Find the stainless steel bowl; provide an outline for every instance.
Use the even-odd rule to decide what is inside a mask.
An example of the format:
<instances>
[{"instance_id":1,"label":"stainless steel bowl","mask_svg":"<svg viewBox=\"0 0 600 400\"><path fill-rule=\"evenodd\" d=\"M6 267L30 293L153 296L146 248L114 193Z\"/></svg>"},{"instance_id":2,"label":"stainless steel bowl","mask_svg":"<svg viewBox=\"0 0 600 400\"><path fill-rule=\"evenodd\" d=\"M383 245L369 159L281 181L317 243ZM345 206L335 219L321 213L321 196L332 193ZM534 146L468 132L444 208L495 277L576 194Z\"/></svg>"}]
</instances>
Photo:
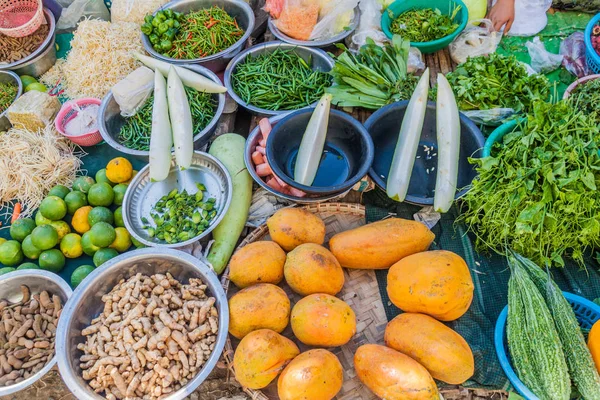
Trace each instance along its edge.
<instances>
[{"instance_id":1,"label":"stainless steel bowl","mask_svg":"<svg viewBox=\"0 0 600 400\"><path fill-rule=\"evenodd\" d=\"M241 51L253 31L255 23L255 17L252 9L244 0L175 0L166 4L159 9L155 13L163 9L169 9L183 13L200 10L217 6L223 8L226 12L237 20L238 24L245 32L243 36L232 46L220 52L213 55L201 58L191 59L177 59L165 56L155 51L147 35L142 34L142 43L146 51L153 57L170 63L179 65L186 64L199 64L215 72L219 72L223 70L229 61Z\"/></svg>"},{"instance_id":2,"label":"stainless steel bowl","mask_svg":"<svg viewBox=\"0 0 600 400\"><path fill-rule=\"evenodd\" d=\"M126 279L138 273L148 275L169 273L185 284L192 278L200 278L208 287L209 295L216 298L215 305L219 314L219 329L214 349L201 371L187 384L179 390L163 398L173 400L180 400L191 394L205 380L216 364L223 350L227 338L229 313L226 295L215 273L203 262L181 251L166 249L147 248L129 252L112 259L95 270L82 281L63 310L57 331L57 344L58 366L62 379L76 398L80 400L100 400L104 398L94 392L82 376L79 359L82 354L77 348L78 344L84 342L84 338L81 334L82 329L88 326L93 318L99 315L103 310L102 296L107 293L122 279Z\"/></svg>"},{"instance_id":3,"label":"stainless steel bowl","mask_svg":"<svg viewBox=\"0 0 600 400\"><path fill-rule=\"evenodd\" d=\"M19 302L22 298L20 285L27 285L32 294L39 293L45 290L52 294L58 295L64 305L71 296L72 291L69 285L61 278L55 274L47 271L36 269L38 270L23 270L11 272L0 277L0 298L8 300L12 302ZM60 352L55 348L55 355L41 370L28 378L18 383L8 386L0 386L0 397L7 396L31 386L53 368L57 361L57 354ZM59 338L57 334L55 345L59 342ZM59 321L63 319L62 314Z\"/></svg>"},{"instance_id":4,"label":"stainless steel bowl","mask_svg":"<svg viewBox=\"0 0 600 400\"><path fill-rule=\"evenodd\" d=\"M246 142L246 146L245 150L244 159L246 166L250 174L256 183L270 193L284 200L298 204L314 204L334 200L345 196L350 190L332 194L316 196L298 197L281 193L268 186L264 180L257 174L252 161L252 153L259 142L259 138L261 134L259 126L256 126L251 132ZM286 116L286 114L282 114L269 118L271 125L274 126L282 119Z\"/></svg>"},{"instance_id":5,"label":"stainless steel bowl","mask_svg":"<svg viewBox=\"0 0 600 400\"><path fill-rule=\"evenodd\" d=\"M296 110L286 110L276 111L259 108L247 103L234 92L232 81L232 74L236 71L238 64L245 62L247 57L255 57L262 54L269 54L280 48L288 50L292 49L316 70L327 72L331 71L334 65L334 60L325 52L317 48L304 47L290 44L279 41L274 41L254 46L244 51L231 60L225 71L224 82L229 94L238 104L256 114L271 116L289 113ZM317 102L305 108L314 107Z\"/></svg>"},{"instance_id":6,"label":"stainless steel bowl","mask_svg":"<svg viewBox=\"0 0 600 400\"><path fill-rule=\"evenodd\" d=\"M22 83L18 75L11 71L0 71L0 83L9 83L11 82L18 86L17 96L13 99L13 103L18 97L20 97L23 92L23 88ZM7 110L3 110L5 111L0 113L0 132L10 129L11 125L7 117Z\"/></svg>"},{"instance_id":7,"label":"stainless steel bowl","mask_svg":"<svg viewBox=\"0 0 600 400\"><path fill-rule=\"evenodd\" d=\"M276 38L284 42L300 46L323 48L331 47L335 44L344 40L354 32L358 26L360 21L360 9L357 5L354 10L354 17L347 29L344 30L338 34L327 39L303 41L292 38L288 36L277 28L273 19L269 16L268 25L270 30Z\"/></svg>"},{"instance_id":8,"label":"stainless steel bowl","mask_svg":"<svg viewBox=\"0 0 600 400\"><path fill-rule=\"evenodd\" d=\"M129 185L124 198L122 207L124 224L128 231L139 241L148 246L168 248L179 248L197 241L208 235L222 220L230 205L233 191L232 180L225 166L214 157L206 153L196 151L193 157L192 165L184 171L179 171L173 157L169 176L162 182L151 182L149 175L150 164L143 168L135 177ZM150 237L143 227L142 216L151 220L150 211L157 201L174 189L182 190L186 189L188 193L197 193L196 183L203 183L207 190L208 196L216 199L215 208L217 212L216 217L205 231L197 236L181 243L169 244L154 237Z\"/></svg>"},{"instance_id":9,"label":"stainless steel bowl","mask_svg":"<svg viewBox=\"0 0 600 400\"><path fill-rule=\"evenodd\" d=\"M99 129L103 139L112 147L118 151L135 157L144 161L148 162L149 158L149 151L143 151L130 149L120 144L117 140L121 129L127 120L120 113L120 108L113 96L112 91L109 91L107 95L103 98L99 111ZM226 98L225 93L213 94L213 98L218 101L217 108L214 117L206 127L194 136L194 145L195 149L199 149L206 144L217 128L219 120L223 112L225 106ZM221 85L222 83L218 77L213 72L206 68L196 65L183 65L181 66L198 73Z\"/></svg>"},{"instance_id":10,"label":"stainless steel bowl","mask_svg":"<svg viewBox=\"0 0 600 400\"><path fill-rule=\"evenodd\" d=\"M55 33L56 35L56 22L54 16L50 10L44 7L44 12L46 20L49 25L49 33L47 38L42 43L39 48L29 55L22 59L9 64L0 64L0 70L11 70L15 72L19 75L28 75L38 77L42 75L50 69L56 62Z\"/></svg>"}]
</instances>

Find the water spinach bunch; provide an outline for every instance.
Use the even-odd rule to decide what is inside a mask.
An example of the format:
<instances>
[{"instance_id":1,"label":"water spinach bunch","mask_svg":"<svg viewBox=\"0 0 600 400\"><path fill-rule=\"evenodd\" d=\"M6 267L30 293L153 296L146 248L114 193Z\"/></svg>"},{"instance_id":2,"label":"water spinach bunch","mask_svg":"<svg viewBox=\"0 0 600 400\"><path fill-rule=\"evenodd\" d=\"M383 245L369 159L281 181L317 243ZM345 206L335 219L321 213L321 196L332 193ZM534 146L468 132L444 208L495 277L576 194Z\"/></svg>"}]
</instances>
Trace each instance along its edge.
<instances>
[{"instance_id":1,"label":"water spinach bunch","mask_svg":"<svg viewBox=\"0 0 600 400\"><path fill-rule=\"evenodd\" d=\"M342 45L337 46L345 51L336 58L335 66L330 73L333 77L334 85L325 91L333 96L333 104L344 107L362 107L375 110L394 102L410 98L416 86L418 79L408 72L407 62L409 53L410 42L395 34L391 43L380 48L372 39L368 38L366 44L361 47L356 55Z\"/></svg>"},{"instance_id":2,"label":"water spinach bunch","mask_svg":"<svg viewBox=\"0 0 600 400\"><path fill-rule=\"evenodd\" d=\"M428 42L440 39L454 33L460 24L453 22L462 7L457 5L452 10L450 15L444 14L438 9L434 9L430 8L409 10L402 13L395 18L391 10L387 10L393 20L390 29L393 34L401 35L412 42Z\"/></svg>"}]
</instances>

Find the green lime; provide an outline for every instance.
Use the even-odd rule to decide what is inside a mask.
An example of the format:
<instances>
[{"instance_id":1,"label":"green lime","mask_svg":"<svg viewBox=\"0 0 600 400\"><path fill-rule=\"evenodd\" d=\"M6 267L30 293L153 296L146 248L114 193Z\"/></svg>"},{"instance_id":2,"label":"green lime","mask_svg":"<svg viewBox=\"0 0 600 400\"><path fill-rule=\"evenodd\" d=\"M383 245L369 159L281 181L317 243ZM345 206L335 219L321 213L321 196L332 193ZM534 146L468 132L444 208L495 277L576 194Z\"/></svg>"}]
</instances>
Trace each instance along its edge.
<instances>
[{"instance_id":1,"label":"green lime","mask_svg":"<svg viewBox=\"0 0 600 400\"><path fill-rule=\"evenodd\" d=\"M126 251L130 248L132 244L131 237L129 233L126 228L120 227L115 228L116 238L112 244L108 247L116 249L118 252L122 253Z\"/></svg>"},{"instance_id":2,"label":"green lime","mask_svg":"<svg viewBox=\"0 0 600 400\"><path fill-rule=\"evenodd\" d=\"M33 91L46 92L47 92L47 88L44 84L37 82L33 83L31 83L25 87L25 92Z\"/></svg>"},{"instance_id":3,"label":"green lime","mask_svg":"<svg viewBox=\"0 0 600 400\"><path fill-rule=\"evenodd\" d=\"M114 228L109 224L105 222L98 222L92 226L89 232L91 241L92 244L101 248L104 248L109 246L115 241L116 237L116 233Z\"/></svg>"},{"instance_id":4,"label":"green lime","mask_svg":"<svg viewBox=\"0 0 600 400\"><path fill-rule=\"evenodd\" d=\"M59 241L59 237L58 233L54 227L50 225L42 225L35 228L31 234L31 241L34 246L42 251L50 249L56 246Z\"/></svg>"},{"instance_id":5,"label":"green lime","mask_svg":"<svg viewBox=\"0 0 600 400\"><path fill-rule=\"evenodd\" d=\"M93 256L100 248L92 244L90 234L89 236L89 231L83 234L81 240L81 245L84 253L89 256Z\"/></svg>"},{"instance_id":6,"label":"green lime","mask_svg":"<svg viewBox=\"0 0 600 400\"><path fill-rule=\"evenodd\" d=\"M64 199L70 191L70 189L65 186L61 185L57 185L52 188L48 194L48 196L56 196L61 198Z\"/></svg>"},{"instance_id":7,"label":"green lime","mask_svg":"<svg viewBox=\"0 0 600 400\"><path fill-rule=\"evenodd\" d=\"M117 205L122 206L124 197L127 190L128 185L122 183L117 185L113 187L114 195L114 204Z\"/></svg>"},{"instance_id":8,"label":"green lime","mask_svg":"<svg viewBox=\"0 0 600 400\"><path fill-rule=\"evenodd\" d=\"M71 287L76 288L95 268L96 267L89 265L82 265L80 266L74 270L71 276Z\"/></svg>"},{"instance_id":9,"label":"green lime","mask_svg":"<svg viewBox=\"0 0 600 400\"><path fill-rule=\"evenodd\" d=\"M30 218L22 218L14 222L10 227L10 234L12 239L16 240L20 242L22 241L35 229L36 225L34 220Z\"/></svg>"},{"instance_id":10,"label":"green lime","mask_svg":"<svg viewBox=\"0 0 600 400\"><path fill-rule=\"evenodd\" d=\"M27 75L21 75L20 78L23 87L26 87L33 83L37 83L38 82L37 79L31 76Z\"/></svg>"},{"instance_id":11,"label":"green lime","mask_svg":"<svg viewBox=\"0 0 600 400\"><path fill-rule=\"evenodd\" d=\"M147 247L142 243L137 240L137 239L132 236L130 237L133 245L137 248L142 248Z\"/></svg>"},{"instance_id":12,"label":"green lime","mask_svg":"<svg viewBox=\"0 0 600 400\"><path fill-rule=\"evenodd\" d=\"M90 187L96 183L94 179L92 177L86 176L81 176L76 178L73 184L73 190L75 190L79 191L83 193L87 193L88 192Z\"/></svg>"},{"instance_id":13,"label":"green lime","mask_svg":"<svg viewBox=\"0 0 600 400\"><path fill-rule=\"evenodd\" d=\"M34 269L40 269L40 267L39 266L35 264L30 262L28 262L21 264L17 269L17 270Z\"/></svg>"},{"instance_id":14,"label":"green lime","mask_svg":"<svg viewBox=\"0 0 600 400\"><path fill-rule=\"evenodd\" d=\"M114 221L113 213L109 209L105 207L95 207L88 213L88 222L90 227L99 222L104 222L108 223L112 225Z\"/></svg>"},{"instance_id":15,"label":"green lime","mask_svg":"<svg viewBox=\"0 0 600 400\"><path fill-rule=\"evenodd\" d=\"M95 206L108 206L112 205L114 198L114 192L112 188L109 184L104 182L100 182L95 184L90 187L88 194L88 200L90 205Z\"/></svg>"},{"instance_id":16,"label":"green lime","mask_svg":"<svg viewBox=\"0 0 600 400\"><path fill-rule=\"evenodd\" d=\"M77 191L73 191L68 193L64 199L67 206L67 210L68 214L73 215L80 208L88 205L86 193L85 195L83 192Z\"/></svg>"},{"instance_id":17,"label":"green lime","mask_svg":"<svg viewBox=\"0 0 600 400\"><path fill-rule=\"evenodd\" d=\"M42 252L39 258L39 264L40 268L46 270L57 273L61 271L65 265L65 258L61 251L57 249L45 250L47 251Z\"/></svg>"},{"instance_id":18,"label":"green lime","mask_svg":"<svg viewBox=\"0 0 600 400\"><path fill-rule=\"evenodd\" d=\"M117 227L125 227L122 214L122 207L119 207L115 210L114 215L114 226Z\"/></svg>"},{"instance_id":19,"label":"green lime","mask_svg":"<svg viewBox=\"0 0 600 400\"><path fill-rule=\"evenodd\" d=\"M35 260L38 259L42 251L33 245L32 240L32 236L28 235L23 241L21 245L22 250L25 256L29 259Z\"/></svg>"},{"instance_id":20,"label":"green lime","mask_svg":"<svg viewBox=\"0 0 600 400\"><path fill-rule=\"evenodd\" d=\"M81 236L75 233L69 233L61 240L60 245L60 249L65 257L73 259L80 257L83 253L83 249L81 243Z\"/></svg>"},{"instance_id":21,"label":"green lime","mask_svg":"<svg viewBox=\"0 0 600 400\"><path fill-rule=\"evenodd\" d=\"M37 226L46 225L51 223L52 221L46 218L42 215L40 211L39 210L36 214L35 218L35 222Z\"/></svg>"},{"instance_id":22,"label":"green lime","mask_svg":"<svg viewBox=\"0 0 600 400\"><path fill-rule=\"evenodd\" d=\"M65 236L71 232L71 228L70 228L69 224L64 221L54 221L49 224L50 225L55 228L58 234L58 238L59 242Z\"/></svg>"},{"instance_id":23,"label":"green lime","mask_svg":"<svg viewBox=\"0 0 600 400\"><path fill-rule=\"evenodd\" d=\"M67 212L67 206L64 200L57 196L48 196L41 202L40 206L39 211L44 217L53 221L62 220L60 219L64 218Z\"/></svg>"},{"instance_id":24,"label":"green lime","mask_svg":"<svg viewBox=\"0 0 600 400\"><path fill-rule=\"evenodd\" d=\"M114 186L116 183L113 182L108 179L106 173L106 169L102 169L98 171L95 176L97 184L102 182L107 183L111 186Z\"/></svg>"},{"instance_id":25,"label":"green lime","mask_svg":"<svg viewBox=\"0 0 600 400\"><path fill-rule=\"evenodd\" d=\"M0 263L11 267L17 265L21 263L23 259L23 254L20 243L14 240L10 240L0 245Z\"/></svg>"},{"instance_id":26,"label":"green lime","mask_svg":"<svg viewBox=\"0 0 600 400\"><path fill-rule=\"evenodd\" d=\"M94 254L93 259L94 264L97 268L103 264L113 258L117 256L118 256L118 252L114 249L108 248L104 248L99 250Z\"/></svg>"},{"instance_id":27,"label":"green lime","mask_svg":"<svg viewBox=\"0 0 600 400\"><path fill-rule=\"evenodd\" d=\"M16 269L12 267L2 267L4 268L0 268L0 275L3 275L12 272L16 271Z\"/></svg>"}]
</instances>

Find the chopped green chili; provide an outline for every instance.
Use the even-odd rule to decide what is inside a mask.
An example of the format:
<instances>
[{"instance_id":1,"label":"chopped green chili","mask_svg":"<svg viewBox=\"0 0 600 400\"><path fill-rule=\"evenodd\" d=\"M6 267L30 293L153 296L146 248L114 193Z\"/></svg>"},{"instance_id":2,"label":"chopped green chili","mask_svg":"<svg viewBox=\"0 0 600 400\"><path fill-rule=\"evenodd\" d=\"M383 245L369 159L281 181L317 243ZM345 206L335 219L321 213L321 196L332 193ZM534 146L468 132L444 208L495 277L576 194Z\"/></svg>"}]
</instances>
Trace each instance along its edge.
<instances>
[{"instance_id":1,"label":"chopped green chili","mask_svg":"<svg viewBox=\"0 0 600 400\"><path fill-rule=\"evenodd\" d=\"M126 119L126 123L121 129L117 139L120 144L132 150L149 151L152 120L153 96L151 96L143 107L133 116ZM194 131L195 134L201 131L208 125L213 118L215 114L217 103L211 94L197 91L191 88L185 87L186 92L192 115Z\"/></svg>"},{"instance_id":2,"label":"chopped green chili","mask_svg":"<svg viewBox=\"0 0 600 400\"><path fill-rule=\"evenodd\" d=\"M433 9L429 8L408 10L395 17L390 10L388 11L393 20L390 29L393 34L397 34L410 41L419 43L433 41L447 36L451 34L458 28L459 24L453 21L460 10L462 6L455 6L450 16L444 14L438 9Z\"/></svg>"},{"instance_id":3,"label":"chopped green chili","mask_svg":"<svg viewBox=\"0 0 600 400\"><path fill-rule=\"evenodd\" d=\"M2 113L11 105L15 98L18 92L18 88L15 84L8 82L10 83L0 83L0 113Z\"/></svg>"},{"instance_id":4,"label":"chopped green chili","mask_svg":"<svg viewBox=\"0 0 600 400\"><path fill-rule=\"evenodd\" d=\"M245 62L239 64L232 76L232 81L234 92L247 103L260 108L271 110L293 110L302 108L310 105L317 101L323 94L326 88L330 86L330 78L328 74L321 71L315 71L310 67L311 61L307 62L303 59L293 50L283 50L278 48L274 52L247 59Z\"/></svg>"},{"instance_id":5,"label":"chopped green chili","mask_svg":"<svg viewBox=\"0 0 600 400\"><path fill-rule=\"evenodd\" d=\"M172 47L166 49L164 54L172 58L181 59L192 59L210 56L225 50L235 44L244 34L244 30L239 27L236 19L232 17L223 9L217 6L189 13L183 17L180 28L171 43Z\"/></svg>"},{"instance_id":6,"label":"chopped green chili","mask_svg":"<svg viewBox=\"0 0 600 400\"><path fill-rule=\"evenodd\" d=\"M195 194L189 194L185 189L181 192L174 188L169 194L164 196L155 204L150 213L150 217L153 222L153 227L148 218L142 216L143 229L145 229L150 237L155 237L160 240L163 240L169 244L184 242L199 235L207 229L216 217L217 211L215 208L216 198L209 198L204 200L206 188L202 183L196 183L198 190Z\"/></svg>"}]
</instances>

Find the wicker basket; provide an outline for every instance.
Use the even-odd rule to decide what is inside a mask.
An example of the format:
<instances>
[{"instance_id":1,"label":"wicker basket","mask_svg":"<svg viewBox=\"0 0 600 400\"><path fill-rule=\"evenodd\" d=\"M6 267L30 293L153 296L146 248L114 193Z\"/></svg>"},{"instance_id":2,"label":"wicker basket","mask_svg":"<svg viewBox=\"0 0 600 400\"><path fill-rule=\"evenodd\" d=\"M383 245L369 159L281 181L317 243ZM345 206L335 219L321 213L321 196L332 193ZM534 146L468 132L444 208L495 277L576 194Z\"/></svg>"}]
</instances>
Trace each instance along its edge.
<instances>
[{"instance_id":1,"label":"wicker basket","mask_svg":"<svg viewBox=\"0 0 600 400\"><path fill-rule=\"evenodd\" d=\"M348 303L356 313L357 327L357 332L351 341L343 346L330 349L339 359L344 369L344 384L336 399L351 400L359 399L364 400L376 400L376 396L360 382L354 370L353 363L354 353L359 346L368 343L383 343L383 336L387 321L374 270L356 270L344 269L345 284L338 296ZM358 204L336 203L322 203L303 207L309 211L316 214L325 221L326 229L326 244L334 234L361 226L365 224L365 207ZM277 392L277 378L269 386L261 391L249 389L245 389L252 399L259 400L278 399ZM270 239L266 223L248 235L238 248L253 242ZM230 336L227 342L224 355L229 367L233 372L233 355L239 341ZM305 351L311 348L296 340L289 325L282 334L291 339L297 344L301 351ZM223 277L223 285L228 291L229 298L239 290L233 285L229 285L228 269ZM303 297L291 291L287 284L283 283L279 285L288 293L292 306Z\"/></svg>"},{"instance_id":2,"label":"wicker basket","mask_svg":"<svg viewBox=\"0 0 600 400\"><path fill-rule=\"evenodd\" d=\"M0 0L0 34L12 37L24 37L33 34L45 21L42 0Z\"/></svg>"}]
</instances>

